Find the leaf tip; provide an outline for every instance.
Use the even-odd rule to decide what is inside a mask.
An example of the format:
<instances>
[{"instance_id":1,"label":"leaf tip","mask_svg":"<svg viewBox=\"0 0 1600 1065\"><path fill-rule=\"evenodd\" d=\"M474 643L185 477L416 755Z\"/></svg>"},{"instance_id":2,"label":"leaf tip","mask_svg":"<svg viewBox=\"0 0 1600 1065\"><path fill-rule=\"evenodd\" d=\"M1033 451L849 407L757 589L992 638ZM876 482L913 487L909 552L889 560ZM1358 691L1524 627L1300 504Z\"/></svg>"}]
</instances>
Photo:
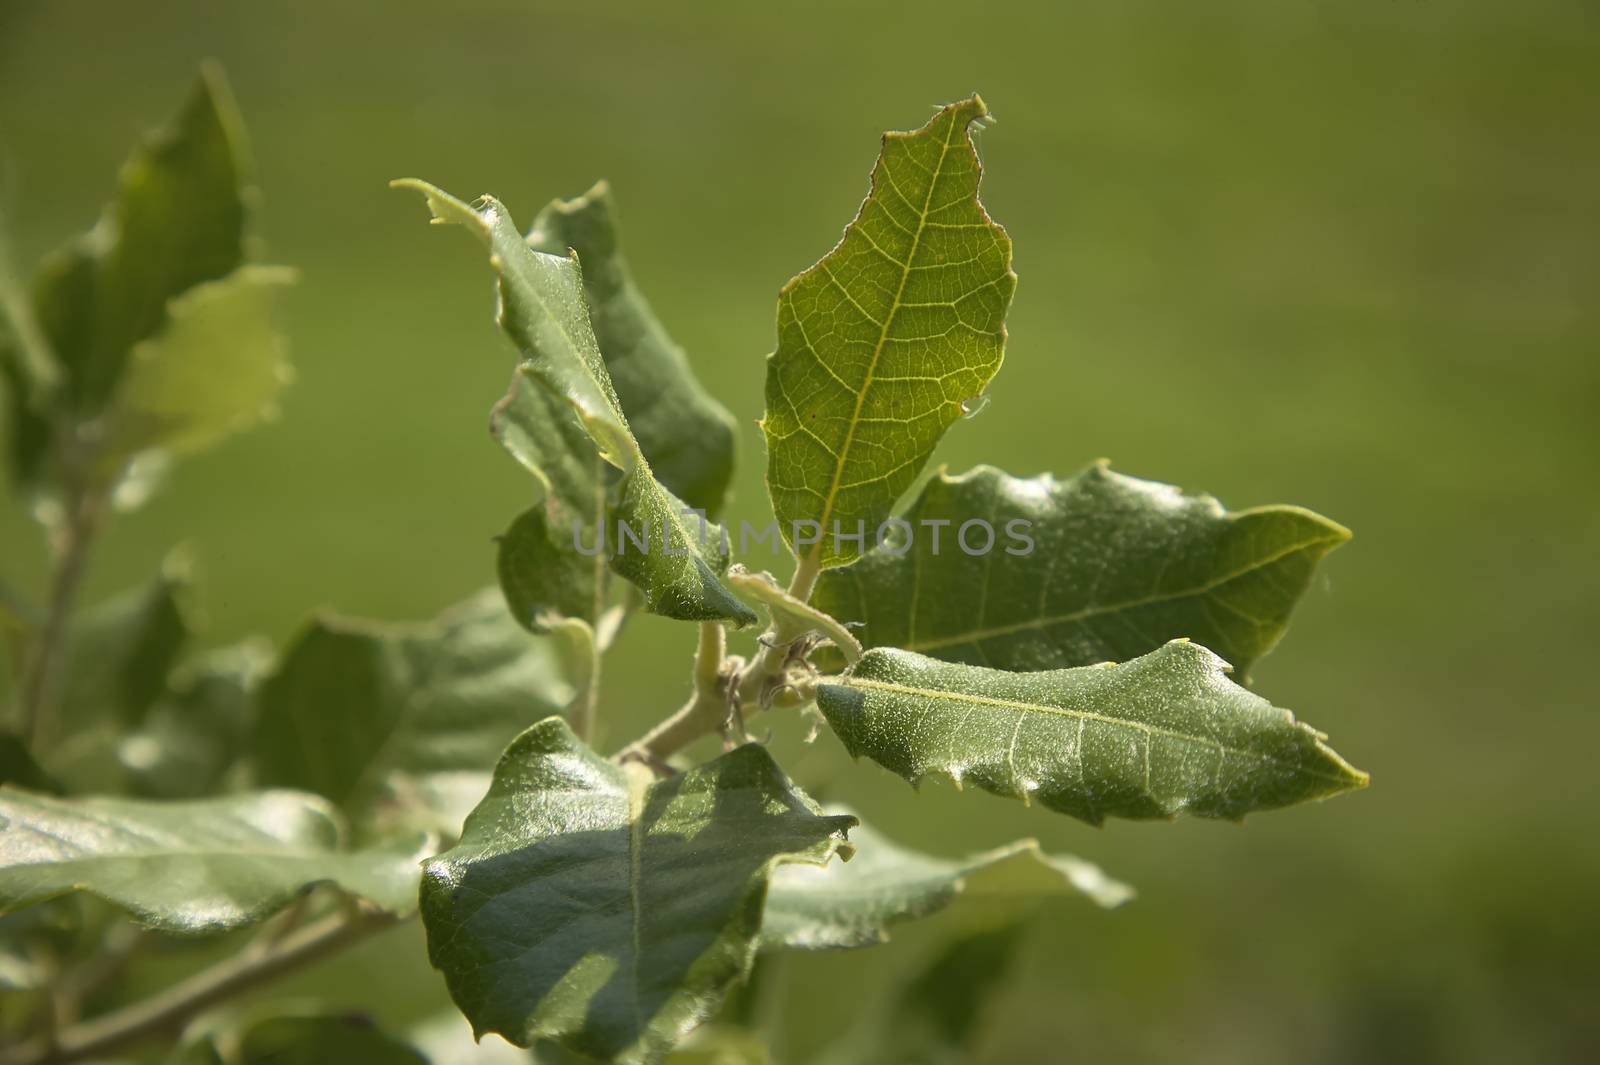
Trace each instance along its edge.
<instances>
[{"instance_id":1,"label":"leaf tip","mask_svg":"<svg viewBox=\"0 0 1600 1065\"><path fill-rule=\"evenodd\" d=\"M936 108L936 119L950 113L959 125L964 126L976 121L991 119L991 113L986 103L978 92L974 91L963 99Z\"/></svg>"},{"instance_id":2,"label":"leaf tip","mask_svg":"<svg viewBox=\"0 0 1600 1065\"><path fill-rule=\"evenodd\" d=\"M391 180L388 184L390 188L415 192L422 195L432 215L431 224L463 224L477 230L487 238L494 212L501 206L489 196L479 201L484 206L480 208L468 204L430 183L417 178L405 177Z\"/></svg>"},{"instance_id":3,"label":"leaf tip","mask_svg":"<svg viewBox=\"0 0 1600 1065\"><path fill-rule=\"evenodd\" d=\"M199 62L197 83L198 91L208 98L211 106L226 127L238 119L238 112L224 66L216 58L208 57Z\"/></svg>"}]
</instances>

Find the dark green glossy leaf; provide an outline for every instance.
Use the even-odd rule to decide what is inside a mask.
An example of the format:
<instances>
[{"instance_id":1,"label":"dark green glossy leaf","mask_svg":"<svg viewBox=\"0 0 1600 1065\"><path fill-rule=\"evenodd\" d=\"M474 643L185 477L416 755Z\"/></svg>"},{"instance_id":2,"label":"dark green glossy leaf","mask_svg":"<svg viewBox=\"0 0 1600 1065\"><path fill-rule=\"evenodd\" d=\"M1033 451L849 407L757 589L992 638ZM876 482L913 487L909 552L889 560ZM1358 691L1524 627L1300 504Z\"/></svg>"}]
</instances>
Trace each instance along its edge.
<instances>
[{"instance_id":1,"label":"dark green glossy leaf","mask_svg":"<svg viewBox=\"0 0 1600 1065\"><path fill-rule=\"evenodd\" d=\"M319 797L296 792L270 791L184 802L105 798L58 799L8 788L0 791L0 914L75 891L85 891L120 906L148 927L175 933L212 932L260 921L314 884L332 883L391 912L403 913L415 906L417 848L353 852L341 850L341 828L332 809Z\"/></svg>"},{"instance_id":2,"label":"dark green glossy leaf","mask_svg":"<svg viewBox=\"0 0 1600 1065\"><path fill-rule=\"evenodd\" d=\"M487 591L426 625L387 625L330 617L316 619L285 652L281 663L260 689L255 752L260 783L317 792L357 815L373 813L378 805L425 815L433 798L451 794L450 780L462 780L478 798L503 747L531 721L568 706L588 679L558 639L532 636L514 623L496 594ZM436 827L452 832L459 827L458 809L445 808Z\"/></svg>"},{"instance_id":3,"label":"dark green glossy leaf","mask_svg":"<svg viewBox=\"0 0 1600 1065\"><path fill-rule=\"evenodd\" d=\"M1178 640L1127 663L1028 673L1015 673L939 661L901 650L870 650L848 674L818 686L818 707L853 756L865 755L913 783L932 773L1100 824L1107 815L1138 819L1170 817L1185 810L1200 816L1239 819L1251 811L1280 807L1365 786L1367 779L1322 742L1324 736L1226 678L1226 663L1202 646Z\"/></svg>"},{"instance_id":4,"label":"dark green glossy leaf","mask_svg":"<svg viewBox=\"0 0 1600 1065\"><path fill-rule=\"evenodd\" d=\"M422 908L431 958L477 1032L497 1032L523 1046L545 1037L592 1056L623 1062L656 1061L719 1005L731 984L746 975L755 953L768 881L781 861L824 862L837 850L853 818L825 816L789 782L763 748L749 744L698 768L658 781L641 765L617 766L580 744L561 720L552 718L527 731L506 750L488 797L468 819L460 844L425 865Z\"/></svg>"},{"instance_id":5,"label":"dark green glossy leaf","mask_svg":"<svg viewBox=\"0 0 1600 1065\"><path fill-rule=\"evenodd\" d=\"M699 384L682 349L671 339L639 289L619 248L614 200L603 181L575 200L553 200L535 219L527 240L534 249L560 257L574 251L580 263L590 319L602 357L633 433L660 482L674 495L714 518L724 502L734 465L735 428L732 416Z\"/></svg>"},{"instance_id":6,"label":"dark green glossy leaf","mask_svg":"<svg viewBox=\"0 0 1600 1065\"><path fill-rule=\"evenodd\" d=\"M723 585L718 577L727 564L718 529L703 529L657 478L629 426L591 328L578 260L536 252L524 241L501 203L486 196L473 207L426 183L408 179L394 184L423 193L437 222L462 225L483 240L499 280L500 324L524 357L522 372L569 405L601 456L622 474L609 499L607 548L612 569L639 587L650 610L678 619L696 621L730 620L740 625L755 622L755 614ZM629 551L614 523L624 521L636 534L650 530L652 548ZM513 451L534 451L540 438L519 429ZM526 466L549 467L550 459L530 454L519 455Z\"/></svg>"},{"instance_id":7,"label":"dark green glossy leaf","mask_svg":"<svg viewBox=\"0 0 1600 1065\"><path fill-rule=\"evenodd\" d=\"M64 371L65 402L77 413L97 412L112 397L134 344L154 334L166 319L168 301L198 283L222 278L239 266L243 258L250 178L242 127L219 69L207 66L191 98L173 126L150 137L122 168L117 194L94 229L47 261L37 282L35 304L38 321Z\"/></svg>"},{"instance_id":8,"label":"dark green glossy leaf","mask_svg":"<svg viewBox=\"0 0 1600 1065\"><path fill-rule=\"evenodd\" d=\"M868 647L897 647L948 660L1024 672L1132 659L1183 636L1220 653L1244 678L1256 661L1279 641L1321 558L1350 538L1344 527L1299 507L1271 506L1231 512L1208 495L1186 495L1173 486L1122 476L1100 462L1065 482L1046 475L1020 480L986 465L954 478L942 473L930 480L902 519L911 527L909 551L902 539L874 548L855 566L823 574L814 594L814 604L847 622L863 623L854 631Z\"/></svg>"},{"instance_id":9,"label":"dark green glossy leaf","mask_svg":"<svg viewBox=\"0 0 1600 1065\"><path fill-rule=\"evenodd\" d=\"M817 264L790 281L779 294L778 345L768 362L764 429L768 446L767 484L784 536L793 549L796 522L814 522L823 535L816 544L796 551L824 567L850 563L862 549L833 537L877 529L900 494L910 487L944 432L984 390L1000 366L1005 341L1004 318L1015 287L1009 238L981 207L977 195L981 168L968 128L989 113L976 96L944 108L919 131L886 134L869 195L839 244Z\"/></svg>"},{"instance_id":10,"label":"dark green glossy leaf","mask_svg":"<svg viewBox=\"0 0 1600 1065\"><path fill-rule=\"evenodd\" d=\"M888 941L891 925L940 912L959 900L973 908L1014 914L1015 907L1051 895L1080 894L1105 907L1119 906L1133 896L1132 889L1106 876L1096 865L1071 856L1044 854L1036 840L1023 840L961 859L945 859L903 848L863 824L851 831L857 855L847 863L834 862L822 867L796 865L779 868L769 891L763 927L763 946L813 950L864 947Z\"/></svg>"}]
</instances>

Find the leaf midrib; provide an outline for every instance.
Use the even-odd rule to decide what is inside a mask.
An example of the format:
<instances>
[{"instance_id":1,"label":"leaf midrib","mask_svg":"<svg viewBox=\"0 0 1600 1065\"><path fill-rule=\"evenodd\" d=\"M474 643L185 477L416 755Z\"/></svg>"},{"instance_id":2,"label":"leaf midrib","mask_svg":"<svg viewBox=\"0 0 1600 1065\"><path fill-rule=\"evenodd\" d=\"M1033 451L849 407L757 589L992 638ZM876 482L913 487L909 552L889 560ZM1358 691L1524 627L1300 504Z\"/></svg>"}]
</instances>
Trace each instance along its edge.
<instances>
[{"instance_id":1,"label":"leaf midrib","mask_svg":"<svg viewBox=\"0 0 1600 1065\"><path fill-rule=\"evenodd\" d=\"M871 387L876 367L901 306L901 302L912 272L922 236L926 229L932 199L957 127L965 128L958 118L952 115L938 162L933 168L910 248L901 267L902 275L893 300L880 329L880 334L869 361L865 377L856 395L854 407L836 462L828 493L818 522L824 531L831 515L866 397ZM820 557L825 536L812 547L808 557L814 562ZM887 178L887 157L880 162ZM825 258L819 265L827 270Z\"/></svg>"},{"instance_id":2,"label":"leaf midrib","mask_svg":"<svg viewBox=\"0 0 1600 1065\"><path fill-rule=\"evenodd\" d=\"M1191 588L1114 603L1098 604L1060 615L1043 616L985 629L974 629L922 641L910 640L903 649L918 652L970 643L977 643L1003 636L1049 628L1105 615L1119 613L1161 603L1202 596L1302 551L1334 542L1336 538L1326 537L1306 540L1254 561L1238 569Z\"/></svg>"},{"instance_id":3,"label":"leaf midrib","mask_svg":"<svg viewBox=\"0 0 1600 1065\"><path fill-rule=\"evenodd\" d=\"M1148 739L1159 736L1196 746L1206 747L1223 754L1237 754L1270 765L1308 774L1336 783L1347 783L1346 778L1299 763L1291 763L1266 753L1230 745L1211 737L1205 737L1133 720L1091 711L1084 711L1029 702L974 695L941 689L920 688L857 677L841 677L842 686L862 688L931 699L936 699L1068 718L1083 722L1096 722L1115 728L1131 729L1143 732ZM1304 727L1291 722L1291 727Z\"/></svg>"}]
</instances>

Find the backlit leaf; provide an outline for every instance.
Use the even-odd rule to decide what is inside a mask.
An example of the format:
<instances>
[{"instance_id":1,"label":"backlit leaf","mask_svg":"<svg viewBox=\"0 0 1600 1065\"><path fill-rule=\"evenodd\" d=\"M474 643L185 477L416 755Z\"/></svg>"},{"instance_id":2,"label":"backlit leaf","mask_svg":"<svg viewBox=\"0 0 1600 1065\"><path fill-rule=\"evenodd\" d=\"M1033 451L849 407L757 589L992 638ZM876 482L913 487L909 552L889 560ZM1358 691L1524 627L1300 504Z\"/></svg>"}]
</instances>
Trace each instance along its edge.
<instances>
[{"instance_id":1,"label":"backlit leaf","mask_svg":"<svg viewBox=\"0 0 1600 1065\"><path fill-rule=\"evenodd\" d=\"M1004 320L1015 286L1009 237L987 215L977 198L981 167L968 128L989 113L982 100L976 96L946 107L915 133L886 133L869 195L839 244L818 263L789 282L779 295L778 347L768 360L764 430L768 447L768 487L784 537L797 554L825 567L851 562L863 548L835 537L876 530L899 495L911 485L943 434L985 388L1001 364L1005 339ZM796 522L814 522L821 538L811 547L796 544Z\"/></svg>"},{"instance_id":2,"label":"backlit leaf","mask_svg":"<svg viewBox=\"0 0 1600 1065\"><path fill-rule=\"evenodd\" d=\"M87 891L126 910L147 927L178 933L212 932L260 921L315 884L330 883L396 914L415 906L417 876L415 847L353 852L341 849L341 829L331 806L316 796L284 790L183 802L106 798L54 798L8 788L0 791L0 914L75 891Z\"/></svg>"},{"instance_id":3,"label":"backlit leaf","mask_svg":"<svg viewBox=\"0 0 1600 1065\"><path fill-rule=\"evenodd\" d=\"M620 767L583 746L560 719L548 719L524 733L505 752L488 797L468 819L460 844L425 865L422 909L432 960L477 1033L497 1032L521 1046L551 1038L578 1052L618 1062L655 1062L720 1004L730 985L747 974L757 946L764 898L773 869L783 861L825 862L839 847L853 817L825 816L786 779L763 748L749 744L692 770L657 781L638 763Z\"/></svg>"},{"instance_id":4,"label":"backlit leaf","mask_svg":"<svg viewBox=\"0 0 1600 1065\"><path fill-rule=\"evenodd\" d=\"M814 604L844 621L863 623L854 631L868 647L897 647L952 661L1025 672L1132 659L1184 636L1217 652L1243 676L1281 637L1321 558L1350 538L1346 529L1301 507L1271 506L1230 512L1209 495L1186 495L1172 486L1123 476L1100 462L1065 482L1046 475L1022 480L985 465L959 476L937 475L901 519L910 525L910 544L892 538L849 568L825 573L815 589Z\"/></svg>"},{"instance_id":5,"label":"backlit leaf","mask_svg":"<svg viewBox=\"0 0 1600 1065\"><path fill-rule=\"evenodd\" d=\"M271 415L276 398L290 378L283 340L273 327L274 307L282 290L294 280L293 272L282 268L247 266L219 281L201 283L170 301L168 319L155 335L136 344L105 418L102 462L115 466L151 448L177 454L195 451Z\"/></svg>"},{"instance_id":6,"label":"backlit leaf","mask_svg":"<svg viewBox=\"0 0 1600 1065\"><path fill-rule=\"evenodd\" d=\"M1020 673L943 662L903 650L869 650L848 674L821 684L816 692L819 708L852 755L868 757L914 783L930 773L1097 823L1109 816L1143 819L1170 817L1180 812L1237 820L1252 811L1280 807L1365 786L1367 779L1322 742L1324 736L1226 678L1226 663L1198 644L1178 640L1124 664Z\"/></svg>"},{"instance_id":7,"label":"backlit leaf","mask_svg":"<svg viewBox=\"0 0 1600 1065\"><path fill-rule=\"evenodd\" d=\"M42 267L35 294L36 317L62 368L65 397L70 408L82 414L99 410L112 395L135 343L155 334L167 317L167 302L198 283L225 277L243 261L251 177L243 130L220 70L208 65L175 125L150 137L122 168L117 193L95 228L58 253Z\"/></svg>"}]
</instances>

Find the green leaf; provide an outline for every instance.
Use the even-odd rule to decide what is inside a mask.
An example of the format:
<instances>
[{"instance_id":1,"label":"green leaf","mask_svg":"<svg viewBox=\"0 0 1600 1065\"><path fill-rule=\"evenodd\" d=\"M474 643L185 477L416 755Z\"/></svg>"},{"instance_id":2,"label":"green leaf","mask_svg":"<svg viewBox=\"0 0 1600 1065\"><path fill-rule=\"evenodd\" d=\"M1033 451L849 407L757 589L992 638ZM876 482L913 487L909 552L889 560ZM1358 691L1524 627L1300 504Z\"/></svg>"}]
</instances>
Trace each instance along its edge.
<instances>
[{"instance_id":1,"label":"green leaf","mask_svg":"<svg viewBox=\"0 0 1600 1065\"><path fill-rule=\"evenodd\" d=\"M532 631L543 632L569 618L596 629L609 600L608 560L594 536L607 525L609 469L566 404L519 371L491 416L491 433L536 478L536 504L519 516L498 540L497 571L502 591L513 616ZM574 539L575 527L588 533L584 543L596 549L589 555L578 549Z\"/></svg>"},{"instance_id":2,"label":"green leaf","mask_svg":"<svg viewBox=\"0 0 1600 1065\"><path fill-rule=\"evenodd\" d=\"M247 205L253 194L242 127L219 68L207 65L189 101L173 126L150 137L123 167L116 196L95 228L46 262L36 283L35 308L39 324L62 367L65 403L79 415L96 412L112 397L134 344L155 334L166 319L168 301L198 283L222 278L236 269L243 259Z\"/></svg>"},{"instance_id":3,"label":"green leaf","mask_svg":"<svg viewBox=\"0 0 1600 1065\"><path fill-rule=\"evenodd\" d=\"M200 283L170 301L167 322L154 336L136 344L104 421L103 463L115 470L131 457L156 448L171 454L191 453L273 414L275 399L291 377L283 341L272 325L278 295L294 280L293 272L284 268L245 266L219 281Z\"/></svg>"},{"instance_id":4,"label":"green leaf","mask_svg":"<svg viewBox=\"0 0 1600 1065\"><path fill-rule=\"evenodd\" d=\"M748 972L756 949L764 897L774 868L783 861L824 862L838 849L853 817L825 816L789 782L763 748L749 744L693 770L657 781L638 763L618 767L579 743L562 720L551 718L528 730L506 750L488 797L469 818L460 844L425 865L421 905L432 963L444 973L451 995L479 1033L497 1032L522 1046L547 1037L581 1053L619 1062L654 1062L717 1008L730 986Z\"/></svg>"},{"instance_id":5,"label":"green leaf","mask_svg":"<svg viewBox=\"0 0 1600 1065\"><path fill-rule=\"evenodd\" d=\"M253 1025L243 1037L236 1060L243 1065L325 1065L330 1062L358 1062L362 1065L425 1065L427 1059L412 1047L386 1034L363 1015L296 1017L272 1018Z\"/></svg>"},{"instance_id":6,"label":"green leaf","mask_svg":"<svg viewBox=\"0 0 1600 1065\"><path fill-rule=\"evenodd\" d=\"M204 1034L188 1043L168 1065L326 1065L335 1061L364 1065L427 1065L428 1058L412 1046L386 1033L363 1014L338 1015L274 1016L252 1022L242 1033Z\"/></svg>"},{"instance_id":7,"label":"green leaf","mask_svg":"<svg viewBox=\"0 0 1600 1065\"><path fill-rule=\"evenodd\" d=\"M673 618L695 621L730 620L740 625L755 622L755 615L722 584L718 576L727 563L719 529L688 522L685 507L656 478L625 417L589 322L579 261L534 251L517 231L504 206L489 196L471 206L424 182L408 179L392 183L424 194L436 223L460 224L478 236L490 251L490 261L499 278L500 325L525 357L520 370L570 406L601 456L621 473L608 506L610 566L640 588L649 609ZM620 519L638 534L649 528L652 548L630 550L614 525ZM531 450L538 438L519 431L513 451ZM547 468L550 459L519 454L524 464Z\"/></svg>"},{"instance_id":8,"label":"green leaf","mask_svg":"<svg viewBox=\"0 0 1600 1065\"><path fill-rule=\"evenodd\" d=\"M1099 462L1069 480L1015 478L986 465L954 478L942 473L930 480L902 519L911 527L910 545L894 540L873 549L856 566L822 575L814 594L815 605L846 621L863 623L857 632L868 647L897 647L948 660L1024 672L1132 659L1185 636L1219 653L1245 678L1256 661L1279 641L1321 558L1350 538L1344 527L1299 507L1273 506L1230 512L1209 495L1186 495L1173 486L1123 476ZM993 540L980 524L963 533L965 522L987 521Z\"/></svg>"},{"instance_id":9,"label":"green leaf","mask_svg":"<svg viewBox=\"0 0 1600 1065\"><path fill-rule=\"evenodd\" d=\"M59 980L62 958L70 951L79 929L72 907L59 900L0 917L0 990L11 992L39 991L49 988Z\"/></svg>"},{"instance_id":10,"label":"green leaf","mask_svg":"<svg viewBox=\"0 0 1600 1065\"><path fill-rule=\"evenodd\" d=\"M167 691L150 709L141 725L120 738L116 753L134 794L155 798L198 798L217 792L247 746L253 730L256 688L272 667L274 656L266 641L252 640L210 651L178 667Z\"/></svg>"},{"instance_id":11,"label":"green leaf","mask_svg":"<svg viewBox=\"0 0 1600 1065\"><path fill-rule=\"evenodd\" d=\"M29 486L37 480L47 460L52 441L51 399L60 380L60 369L33 317L33 311L16 276L14 263L4 243L5 227L0 223L0 391L5 392L5 450L9 474L17 486Z\"/></svg>"},{"instance_id":12,"label":"green leaf","mask_svg":"<svg viewBox=\"0 0 1600 1065\"><path fill-rule=\"evenodd\" d=\"M687 507L655 480L647 466L640 465L623 475L615 490L614 501L608 510L609 533L608 548L610 569L639 588L650 611L675 619L695 621L731 620L738 627L757 622L757 615L726 586L721 578L729 562L729 547L722 526L693 518ZM629 538L623 527L638 533L649 530L642 549Z\"/></svg>"},{"instance_id":13,"label":"green leaf","mask_svg":"<svg viewBox=\"0 0 1600 1065\"><path fill-rule=\"evenodd\" d=\"M70 790L121 790L124 781L116 750L123 734L142 725L149 711L167 689L168 678L192 632L187 603L192 580L186 558L176 551L165 561L158 577L146 588L126 592L80 613L69 626L65 654L54 686L53 707L33 745L36 758L48 774Z\"/></svg>"},{"instance_id":14,"label":"green leaf","mask_svg":"<svg viewBox=\"0 0 1600 1065\"><path fill-rule=\"evenodd\" d=\"M819 1065L966 1065L980 1060L973 1049L981 1033L983 1008L1003 983L1024 937L1026 923L1018 922L1000 927L975 930L954 938L927 960L911 979L896 989L886 1006L873 1009L850 1039L831 1047L816 1059Z\"/></svg>"},{"instance_id":15,"label":"green leaf","mask_svg":"<svg viewBox=\"0 0 1600 1065\"><path fill-rule=\"evenodd\" d=\"M768 895L762 934L763 946L812 950L855 948L887 942L891 925L940 912L960 900L974 909L997 911L1013 917L1016 905L1052 895L1080 894L1103 907L1117 907L1132 897L1133 889L1108 877L1095 864L1070 856L1045 854L1035 839L1022 840L961 859L940 858L901 847L864 824L851 831L856 854L852 861L819 867L796 865L779 868ZM830 812L847 813L842 809L830 806Z\"/></svg>"},{"instance_id":16,"label":"green leaf","mask_svg":"<svg viewBox=\"0 0 1600 1065\"><path fill-rule=\"evenodd\" d=\"M187 556L177 551L166 559L158 576L147 588L127 592L83 612L72 627L60 691L58 716L69 728L77 729L101 716L110 715L128 724L137 724L165 689L169 674L192 631L187 600L192 593L192 575Z\"/></svg>"},{"instance_id":17,"label":"green leaf","mask_svg":"<svg viewBox=\"0 0 1600 1065\"><path fill-rule=\"evenodd\" d=\"M778 347L768 360L764 429L768 447L767 486L786 541L804 559L824 567L848 564L864 549L834 536L872 535L901 493L910 487L946 429L979 397L1003 361L1004 320L1015 286L1009 237L987 215L977 198L981 167L967 128L989 114L981 98L976 96L946 107L915 133L886 133L869 194L840 243L817 264L790 281L779 294ZM821 537L810 547L796 543L796 522L813 522Z\"/></svg>"},{"instance_id":18,"label":"green leaf","mask_svg":"<svg viewBox=\"0 0 1600 1065\"><path fill-rule=\"evenodd\" d=\"M604 362L635 437L659 480L677 497L714 518L722 507L733 471L736 434L732 416L699 384L682 349L672 341L636 284L619 247L614 203L608 186L602 181L576 200L554 200L537 215L526 241L536 250L561 257L573 251L580 261L590 320Z\"/></svg>"},{"instance_id":19,"label":"green leaf","mask_svg":"<svg viewBox=\"0 0 1600 1065\"><path fill-rule=\"evenodd\" d=\"M502 592L511 614L533 633L544 633L568 618L586 625L592 633L607 605L607 556L597 551L591 559L572 549L571 523L558 516L563 509L551 506L547 496L546 504L534 506L517 517L498 539L496 568Z\"/></svg>"},{"instance_id":20,"label":"green leaf","mask_svg":"<svg viewBox=\"0 0 1600 1065\"><path fill-rule=\"evenodd\" d=\"M504 745L534 720L572 704L586 681L558 639L532 636L516 625L493 592L485 592L428 624L405 626L379 624L327 616L316 619L292 644L259 692L255 745L257 777L261 784L316 792L356 815L419 815L429 826L452 832L459 828L458 808L430 809L426 799L451 794L451 781L461 782L476 801Z\"/></svg>"},{"instance_id":21,"label":"green leaf","mask_svg":"<svg viewBox=\"0 0 1600 1065\"><path fill-rule=\"evenodd\" d=\"M32 790L58 794L61 790L59 784L50 777L34 758L27 744L13 732L0 732L0 786L13 785Z\"/></svg>"},{"instance_id":22,"label":"green leaf","mask_svg":"<svg viewBox=\"0 0 1600 1065\"><path fill-rule=\"evenodd\" d=\"M7 330L5 321L0 318L0 390L5 393L4 439L8 474L16 486L25 490L39 481L48 459L52 441L53 427L45 401L26 375L19 343Z\"/></svg>"},{"instance_id":23,"label":"green leaf","mask_svg":"<svg viewBox=\"0 0 1600 1065\"><path fill-rule=\"evenodd\" d=\"M630 469L643 458L627 424L588 319L579 263L575 258L537 253L524 242L504 205L487 195L472 206L427 183L411 178L390 183L423 194L435 224L460 225L479 238L488 250L498 281L500 325L524 357L523 371L570 405L605 460L620 470Z\"/></svg>"},{"instance_id":24,"label":"green leaf","mask_svg":"<svg viewBox=\"0 0 1600 1065\"><path fill-rule=\"evenodd\" d=\"M332 809L318 797L289 791L269 791L185 802L105 798L58 799L8 788L0 791L0 914L75 891L85 891L124 909L147 927L174 933L213 932L256 922L276 911L314 884L329 883L397 914L414 907L417 877L415 848L352 852L340 850L341 829Z\"/></svg>"},{"instance_id":25,"label":"green leaf","mask_svg":"<svg viewBox=\"0 0 1600 1065\"><path fill-rule=\"evenodd\" d=\"M816 698L821 711L853 756L865 755L913 783L929 773L1044 806L1098 825L1108 816L1143 819L1171 817L1180 812L1237 820L1253 810L1272 809L1365 786L1367 778L1323 743L1324 736L1229 680L1223 660L1197 644L1177 640L1127 663L1028 673L1017 673L943 662L901 650L873 649L848 674L819 685Z\"/></svg>"}]
</instances>

